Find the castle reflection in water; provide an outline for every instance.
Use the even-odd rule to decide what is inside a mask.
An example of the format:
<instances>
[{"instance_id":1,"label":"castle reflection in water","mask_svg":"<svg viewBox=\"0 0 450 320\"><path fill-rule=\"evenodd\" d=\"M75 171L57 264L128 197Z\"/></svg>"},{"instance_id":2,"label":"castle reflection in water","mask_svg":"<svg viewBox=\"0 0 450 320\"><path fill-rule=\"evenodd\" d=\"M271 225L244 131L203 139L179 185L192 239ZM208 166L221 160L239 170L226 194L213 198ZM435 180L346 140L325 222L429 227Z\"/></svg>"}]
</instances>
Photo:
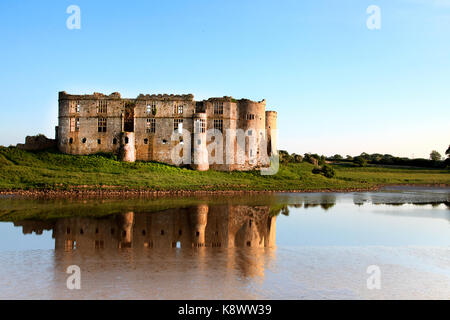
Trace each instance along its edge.
<instances>
[{"instance_id":1,"label":"castle reflection in water","mask_svg":"<svg viewBox=\"0 0 450 320\"><path fill-rule=\"evenodd\" d=\"M24 234L33 233L42 234L43 230L53 230L56 251L91 250L126 248L138 249L143 248L178 248L221 247L226 248L243 247L262 248L275 246L276 224L276 214L270 211L270 206L222 205L213 205L201 204L187 208L170 209L158 212L146 213L135 213L131 211L102 218L90 218L82 217L62 218L51 221L26 221L16 222L15 226L22 226Z\"/></svg>"}]
</instances>

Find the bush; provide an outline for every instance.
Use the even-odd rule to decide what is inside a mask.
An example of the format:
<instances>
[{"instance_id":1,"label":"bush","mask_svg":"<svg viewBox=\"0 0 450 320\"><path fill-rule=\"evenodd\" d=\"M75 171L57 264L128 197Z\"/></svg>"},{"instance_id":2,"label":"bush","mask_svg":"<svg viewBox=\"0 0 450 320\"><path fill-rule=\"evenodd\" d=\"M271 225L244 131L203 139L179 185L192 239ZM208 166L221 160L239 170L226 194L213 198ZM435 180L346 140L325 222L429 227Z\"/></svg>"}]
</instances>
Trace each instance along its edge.
<instances>
[{"instance_id":1,"label":"bush","mask_svg":"<svg viewBox=\"0 0 450 320\"><path fill-rule=\"evenodd\" d=\"M333 167L327 164L325 164L321 167L317 167L313 168L312 173L315 174L323 174L325 177L329 178L333 178L335 175L335 171Z\"/></svg>"},{"instance_id":2,"label":"bush","mask_svg":"<svg viewBox=\"0 0 450 320\"><path fill-rule=\"evenodd\" d=\"M279 157L280 162L285 164L291 162L293 162L292 161L291 157L287 151L283 150L280 150L278 151Z\"/></svg>"},{"instance_id":3,"label":"bush","mask_svg":"<svg viewBox=\"0 0 450 320\"><path fill-rule=\"evenodd\" d=\"M320 157L316 154L305 153L304 156L303 160L312 164L316 166L319 164L319 159Z\"/></svg>"},{"instance_id":4,"label":"bush","mask_svg":"<svg viewBox=\"0 0 450 320\"><path fill-rule=\"evenodd\" d=\"M301 163L303 160L303 156L296 154L292 154L293 161L296 163Z\"/></svg>"},{"instance_id":5,"label":"bush","mask_svg":"<svg viewBox=\"0 0 450 320\"><path fill-rule=\"evenodd\" d=\"M333 178L335 175L335 171L333 167L329 165L325 164L326 165L323 165L321 170L322 170L323 175L328 178Z\"/></svg>"},{"instance_id":6,"label":"bush","mask_svg":"<svg viewBox=\"0 0 450 320\"><path fill-rule=\"evenodd\" d=\"M312 169L312 173L315 174L320 174L322 171L320 167L315 167Z\"/></svg>"},{"instance_id":7,"label":"bush","mask_svg":"<svg viewBox=\"0 0 450 320\"><path fill-rule=\"evenodd\" d=\"M360 156L354 158L354 162L357 166L362 167L363 167L367 166L367 161L364 157Z\"/></svg>"}]
</instances>

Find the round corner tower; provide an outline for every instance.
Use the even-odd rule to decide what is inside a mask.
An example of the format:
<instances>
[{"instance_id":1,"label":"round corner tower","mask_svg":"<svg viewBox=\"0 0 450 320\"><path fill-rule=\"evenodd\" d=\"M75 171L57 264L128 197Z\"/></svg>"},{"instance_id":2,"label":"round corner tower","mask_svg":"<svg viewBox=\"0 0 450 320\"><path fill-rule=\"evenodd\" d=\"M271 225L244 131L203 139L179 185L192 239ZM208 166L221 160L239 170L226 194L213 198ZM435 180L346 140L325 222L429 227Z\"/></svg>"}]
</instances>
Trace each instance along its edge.
<instances>
[{"instance_id":1,"label":"round corner tower","mask_svg":"<svg viewBox=\"0 0 450 320\"><path fill-rule=\"evenodd\" d=\"M194 127L193 140L192 144L193 156L193 160L191 166L194 170L205 171L209 170L209 163L207 147L207 139L206 126L207 118L206 113L196 113L193 115Z\"/></svg>"},{"instance_id":2,"label":"round corner tower","mask_svg":"<svg viewBox=\"0 0 450 320\"><path fill-rule=\"evenodd\" d=\"M267 148L268 148L267 152L269 156L270 156L277 153L277 112L275 111L266 111L265 114L266 115L265 120L266 135L267 141Z\"/></svg>"},{"instance_id":3,"label":"round corner tower","mask_svg":"<svg viewBox=\"0 0 450 320\"><path fill-rule=\"evenodd\" d=\"M121 133L120 146L120 160L127 162L135 162L136 160L135 136L135 132L123 132Z\"/></svg>"}]
</instances>

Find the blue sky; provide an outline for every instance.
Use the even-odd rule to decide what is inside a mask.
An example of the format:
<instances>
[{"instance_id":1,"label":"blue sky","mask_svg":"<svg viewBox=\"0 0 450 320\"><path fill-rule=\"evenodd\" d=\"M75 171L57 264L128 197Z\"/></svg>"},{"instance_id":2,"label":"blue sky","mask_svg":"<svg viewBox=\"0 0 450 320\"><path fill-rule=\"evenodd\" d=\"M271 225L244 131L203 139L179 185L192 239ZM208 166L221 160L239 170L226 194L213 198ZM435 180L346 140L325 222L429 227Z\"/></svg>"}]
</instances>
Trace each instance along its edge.
<instances>
[{"instance_id":1,"label":"blue sky","mask_svg":"<svg viewBox=\"0 0 450 320\"><path fill-rule=\"evenodd\" d=\"M427 157L434 148L443 154L450 141L450 0L362 0L268 1L232 0L127 1L79 0L63 1L1 0L0 5L0 86L1 90L0 145L16 144L24 140L25 135L40 133L53 137L57 118L57 92L64 90L70 93L119 92L126 97L134 97L141 93L193 93L197 99L228 95L238 98L267 99L268 109L278 110L279 148L298 153L312 152L329 155L335 154L388 153L402 156ZM74 4L81 8L81 30L66 29L67 7ZM368 5L378 5L381 10L381 30L369 30L366 26Z\"/></svg>"}]
</instances>

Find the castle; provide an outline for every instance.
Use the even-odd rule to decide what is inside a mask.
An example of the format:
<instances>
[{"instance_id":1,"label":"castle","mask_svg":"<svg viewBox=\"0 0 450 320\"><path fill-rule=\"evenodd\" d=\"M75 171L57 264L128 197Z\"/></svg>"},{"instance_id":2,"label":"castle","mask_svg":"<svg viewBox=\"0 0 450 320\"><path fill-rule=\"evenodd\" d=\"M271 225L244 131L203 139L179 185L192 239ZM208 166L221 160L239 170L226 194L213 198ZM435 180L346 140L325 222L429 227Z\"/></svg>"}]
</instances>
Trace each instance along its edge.
<instances>
[{"instance_id":1,"label":"castle","mask_svg":"<svg viewBox=\"0 0 450 320\"><path fill-rule=\"evenodd\" d=\"M56 141L58 149L64 153L78 155L94 154L101 152L118 154L119 159L127 162L142 161L155 161L175 165L188 165L197 170L204 171L210 169L225 171L238 170L248 170L269 166L268 158L276 152L276 128L277 112L265 110L266 104L265 100L257 102L246 99L236 100L231 97L215 98L196 102L193 95L140 95L135 99L122 98L118 92L107 95L96 93L89 95L72 95L59 91L59 120L56 129Z\"/></svg>"},{"instance_id":2,"label":"castle","mask_svg":"<svg viewBox=\"0 0 450 320\"><path fill-rule=\"evenodd\" d=\"M137 250L156 248L174 248L178 246L182 248L217 247L229 248L242 247L262 248L275 246L276 230L276 215L271 214L271 207L267 205L256 206L224 204L218 205L211 205L203 203L186 208L167 209L162 211L152 212L128 211L98 219L86 217L79 217L63 218L45 221L35 221L31 220L14 222L15 226L22 226L24 234L34 233L42 234L44 230L53 230L53 238L55 238L55 249L61 251L105 249L114 250L118 248L133 248Z\"/></svg>"}]
</instances>

